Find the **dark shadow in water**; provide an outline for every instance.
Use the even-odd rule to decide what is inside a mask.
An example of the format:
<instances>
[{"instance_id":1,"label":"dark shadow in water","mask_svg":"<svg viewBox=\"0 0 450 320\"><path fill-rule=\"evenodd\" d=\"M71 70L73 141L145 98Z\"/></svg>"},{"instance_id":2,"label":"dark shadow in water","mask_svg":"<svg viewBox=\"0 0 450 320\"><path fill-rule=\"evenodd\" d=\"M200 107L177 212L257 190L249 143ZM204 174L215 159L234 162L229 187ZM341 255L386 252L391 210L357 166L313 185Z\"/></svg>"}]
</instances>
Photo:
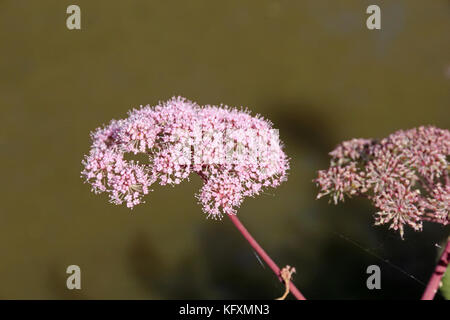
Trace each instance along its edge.
<instances>
[{"instance_id":1,"label":"dark shadow in water","mask_svg":"<svg viewBox=\"0 0 450 320\"><path fill-rule=\"evenodd\" d=\"M405 233L405 240L401 239L398 233L388 229L388 226L373 226L373 219L372 215L375 210L367 200L355 199L344 204L327 208L319 200L317 207L326 220L332 227L331 231L324 233L320 240L324 245L320 247L319 256L313 265L304 255L299 254L299 248L295 244L304 242L305 238L300 236L306 232L302 227L301 221L292 221L289 225L288 234L299 235L292 245L280 248L280 253L301 271L303 267L309 278L302 287L306 295L314 299L408 299L415 300L419 299L435 266L437 255L436 243L444 239L449 230L438 225L427 223L423 232L419 233L409 229ZM368 265L378 265L381 270L381 290L368 290L366 284L367 279L370 275L366 272ZM435 299L442 299L441 295L437 294Z\"/></svg>"},{"instance_id":2,"label":"dark shadow in water","mask_svg":"<svg viewBox=\"0 0 450 320\"><path fill-rule=\"evenodd\" d=\"M282 294L284 288L269 268L264 263L260 261L256 254L238 231L234 227L228 219L224 218L220 224L205 224L200 233L200 241L204 258L209 274L208 284L213 288L214 298L221 299L274 299Z\"/></svg>"},{"instance_id":3,"label":"dark shadow in water","mask_svg":"<svg viewBox=\"0 0 450 320\"><path fill-rule=\"evenodd\" d=\"M152 246L150 241L142 234L138 235L130 246L129 259L131 270L141 285L150 292L164 299L272 299L282 294L283 288L268 267L261 265L251 249L227 220L223 220L222 225L211 223L205 224L200 229L201 247L201 257L193 255L189 256L185 255L177 265L170 269L165 267L158 254ZM204 264L203 269L197 259L201 259Z\"/></svg>"},{"instance_id":4,"label":"dark shadow in water","mask_svg":"<svg viewBox=\"0 0 450 320\"><path fill-rule=\"evenodd\" d=\"M162 299L194 299L209 298L204 296L204 288L201 287L202 280L199 276L199 269L194 257L180 253L181 261L172 267L167 266L164 262L162 258L143 231L137 234L136 238L131 243L128 257L131 271L135 276L140 284L150 293L155 294Z\"/></svg>"},{"instance_id":5,"label":"dark shadow in water","mask_svg":"<svg viewBox=\"0 0 450 320\"><path fill-rule=\"evenodd\" d=\"M408 239L403 241L397 235L384 228L375 228L368 224L367 239L340 231L345 229L341 223L336 223L336 232L331 232L319 241L325 242L313 263L301 253L305 246L304 237L271 253L273 259L278 262L287 261L292 265L297 267L298 272L296 284L309 299L418 299L423 291L426 283L434 267L436 256L434 244L445 232L429 226L428 234L408 233ZM160 257L144 234L139 234L130 246L129 257L131 269L139 283L151 293L165 299L273 299L282 294L283 288L270 269L261 262L248 244L228 220L224 219L221 223L202 224L199 230L201 257L194 255L185 255L176 266L169 268L165 267ZM367 290L366 281L369 276L366 272L368 265L378 265L381 269L381 290ZM339 207L337 214L353 216L348 211L356 212L362 207L358 204ZM296 234L295 224L286 232ZM60 279L54 283L66 283ZM336 222L338 218L330 219ZM443 298L438 295L437 299Z\"/></svg>"},{"instance_id":6,"label":"dark shadow in water","mask_svg":"<svg viewBox=\"0 0 450 320\"><path fill-rule=\"evenodd\" d=\"M299 145L308 147L312 151L327 157L329 152L337 145L333 138L335 135L335 130L333 127L333 121L329 121L326 114L314 111L315 108L305 102L285 102L269 104L268 109L275 110L270 118L274 123L276 128L279 128L281 137L285 137L290 140L292 139Z\"/></svg>"}]
</instances>

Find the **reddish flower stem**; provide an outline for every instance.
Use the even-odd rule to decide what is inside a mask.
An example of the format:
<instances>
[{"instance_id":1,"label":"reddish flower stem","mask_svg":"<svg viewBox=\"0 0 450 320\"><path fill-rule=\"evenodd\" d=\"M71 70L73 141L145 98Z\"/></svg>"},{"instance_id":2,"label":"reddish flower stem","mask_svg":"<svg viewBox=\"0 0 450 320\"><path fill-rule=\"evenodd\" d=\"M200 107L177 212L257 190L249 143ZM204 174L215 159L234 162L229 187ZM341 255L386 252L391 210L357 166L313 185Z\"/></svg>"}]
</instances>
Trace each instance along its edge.
<instances>
[{"instance_id":1,"label":"reddish flower stem","mask_svg":"<svg viewBox=\"0 0 450 320\"><path fill-rule=\"evenodd\" d=\"M433 300L436 293L439 288L442 278L448 266L450 258L450 238L448 238L446 246L429 281L425 290L422 296L421 300Z\"/></svg>"},{"instance_id":2,"label":"reddish flower stem","mask_svg":"<svg viewBox=\"0 0 450 320\"><path fill-rule=\"evenodd\" d=\"M236 215L227 214L227 215L239 231L249 243L257 253L266 263L272 270L276 275L281 282L284 282L280 275L281 271L277 265L251 235L237 217ZM299 300L307 300L302 294L295 286L291 280L289 287L290 292Z\"/></svg>"}]
</instances>

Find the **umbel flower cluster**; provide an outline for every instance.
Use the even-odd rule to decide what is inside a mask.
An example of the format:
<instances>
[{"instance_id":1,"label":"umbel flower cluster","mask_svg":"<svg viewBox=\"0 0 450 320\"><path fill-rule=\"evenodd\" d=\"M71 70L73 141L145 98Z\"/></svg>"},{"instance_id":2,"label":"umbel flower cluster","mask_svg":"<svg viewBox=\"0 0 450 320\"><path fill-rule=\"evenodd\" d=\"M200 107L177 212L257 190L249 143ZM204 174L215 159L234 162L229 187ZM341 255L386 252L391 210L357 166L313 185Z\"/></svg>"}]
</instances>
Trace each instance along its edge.
<instances>
[{"instance_id":1,"label":"umbel flower cluster","mask_svg":"<svg viewBox=\"0 0 450 320\"><path fill-rule=\"evenodd\" d=\"M343 201L345 196L364 196L370 199L378 210L375 215L375 225L389 224L391 229L398 230L403 238L405 224L417 231L422 231L423 221L430 221L445 225L449 224L450 192L449 165L450 143L450 131L432 127L420 127L405 131L397 131L381 141L369 139L355 139L343 142L334 150L330 154L332 158L329 169L320 171L315 181L320 189L318 199L328 194L336 205L339 201Z\"/></svg>"},{"instance_id":2,"label":"umbel flower cluster","mask_svg":"<svg viewBox=\"0 0 450 320\"><path fill-rule=\"evenodd\" d=\"M142 202L142 197L150 192L152 184L171 185L179 184L193 173L198 174L205 182L197 197L208 217L219 218L224 214L234 214L245 197L257 195L266 187L276 187L285 179L289 164L278 137L278 131L272 128L272 124L259 116L251 116L247 110L239 110L223 106L200 106L181 97L175 97L170 100L153 107L147 106L129 111L127 119L115 120L91 133L92 145L89 153L82 162L84 168L82 175L92 186L92 190L96 193L108 192L111 203L118 204L125 203L130 209ZM127 159L126 155L144 153L149 159L143 163Z\"/></svg>"}]
</instances>

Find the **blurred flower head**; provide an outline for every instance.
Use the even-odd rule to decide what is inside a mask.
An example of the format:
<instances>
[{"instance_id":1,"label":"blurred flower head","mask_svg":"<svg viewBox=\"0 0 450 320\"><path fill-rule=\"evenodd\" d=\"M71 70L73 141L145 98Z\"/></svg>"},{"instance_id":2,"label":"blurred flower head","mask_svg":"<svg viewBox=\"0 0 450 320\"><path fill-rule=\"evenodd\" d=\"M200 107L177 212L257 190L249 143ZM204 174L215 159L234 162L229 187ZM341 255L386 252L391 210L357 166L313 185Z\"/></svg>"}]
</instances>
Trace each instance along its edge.
<instances>
[{"instance_id":1,"label":"blurred flower head","mask_svg":"<svg viewBox=\"0 0 450 320\"><path fill-rule=\"evenodd\" d=\"M89 153L82 162L84 168L81 175L92 185L92 191L96 193L107 192L113 204L125 204L131 208L142 202L142 197L151 191L151 185L157 182L162 185L175 185L188 178L193 171L203 179L204 184L197 197L208 217L219 218L224 214L234 214L245 197L257 195L266 187L276 187L285 179L289 164L278 137L278 131L272 128L272 123L259 116L251 116L247 110L239 110L225 106L200 106L181 97L177 97L153 107L147 106L130 111L126 119L111 121L107 126L99 128L91 133L92 145ZM149 158L145 163L124 159L127 153L135 154L142 153Z\"/></svg>"},{"instance_id":2,"label":"blurred flower head","mask_svg":"<svg viewBox=\"0 0 450 320\"><path fill-rule=\"evenodd\" d=\"M330 153L332 158L329 169L319 171L318 177L315 181L320 189L318 199L328 194L336 205L339 201L343 201L345 196L363 196L369 198L378 210L375 219L375 225L389 224L391 229L398 230L403 238L405 224L417 231L422 230L423 221L431 221L445 225L449 224L450 190L449 172L450 136L450 131L432 127L420 127L405 131L397 131L381 141L366 139L355 139L341 143L337 148Z\"/></svg>"}]
</instances>

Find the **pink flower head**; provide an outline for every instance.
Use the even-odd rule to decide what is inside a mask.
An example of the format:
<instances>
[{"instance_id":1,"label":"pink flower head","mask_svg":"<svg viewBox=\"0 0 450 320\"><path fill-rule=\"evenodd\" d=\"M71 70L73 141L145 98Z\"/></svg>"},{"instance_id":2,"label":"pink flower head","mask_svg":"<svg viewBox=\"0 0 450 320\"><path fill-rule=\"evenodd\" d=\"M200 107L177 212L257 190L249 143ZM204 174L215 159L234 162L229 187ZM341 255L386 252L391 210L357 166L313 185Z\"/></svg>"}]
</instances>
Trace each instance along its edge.
<instances>
[{"instance_id":1,"label":"pink flower head","mask_svg":"<svg viewBox=\"0 0 450 320\"><path fill-rule=\"evenodd\" d=\"M343 201L345 196L364 196L370 199L379 210L376 214L375 225L390 224L390 228L399 231L403 238L405 224L416 230L422 230L423 221L430 221L446 225L450 222L449 214L450 202L450 185L448 160L450 153L450 131L432 127L421 127L410 130L397 132L380 141L364 139L355 139L344 142L331 152L332 157L329 169L319 171L318 177L315 181L320 189L318 199L329 194L335 204L339 201Z\"/></svg>"},{"instance_id":2,"label":"pink flower head","mask_svg":"<svg viewBox=\"0 0 450 320\"><path fill-rule=\"evenodd\" d=\"M142 202L142 197L148 193L152 184L158 182L162 185L175 185L189 177L192 172L196 173L203 179L204 184L198 196L199 201L208 217L219 218L224 214L234 214L245 197L257 195L267 186L275 187L285 180L289 164L278 137L278 131L272 128L271 123L259 116L251 116L248 111L237 110L226 106L208 106L202 107L179 96L154 107L146 106L130 111L126 119L111 121L107 126L97 129L91 134L92 142L91 150L83 161L84 168L82 175L92 186L92 190L97 193L104 192L108 193L112 204L125 204L131 208ZM124 157L127 153L142 153L148 156L148 162L127 161Z\"/></svg>"}]
</instances>

